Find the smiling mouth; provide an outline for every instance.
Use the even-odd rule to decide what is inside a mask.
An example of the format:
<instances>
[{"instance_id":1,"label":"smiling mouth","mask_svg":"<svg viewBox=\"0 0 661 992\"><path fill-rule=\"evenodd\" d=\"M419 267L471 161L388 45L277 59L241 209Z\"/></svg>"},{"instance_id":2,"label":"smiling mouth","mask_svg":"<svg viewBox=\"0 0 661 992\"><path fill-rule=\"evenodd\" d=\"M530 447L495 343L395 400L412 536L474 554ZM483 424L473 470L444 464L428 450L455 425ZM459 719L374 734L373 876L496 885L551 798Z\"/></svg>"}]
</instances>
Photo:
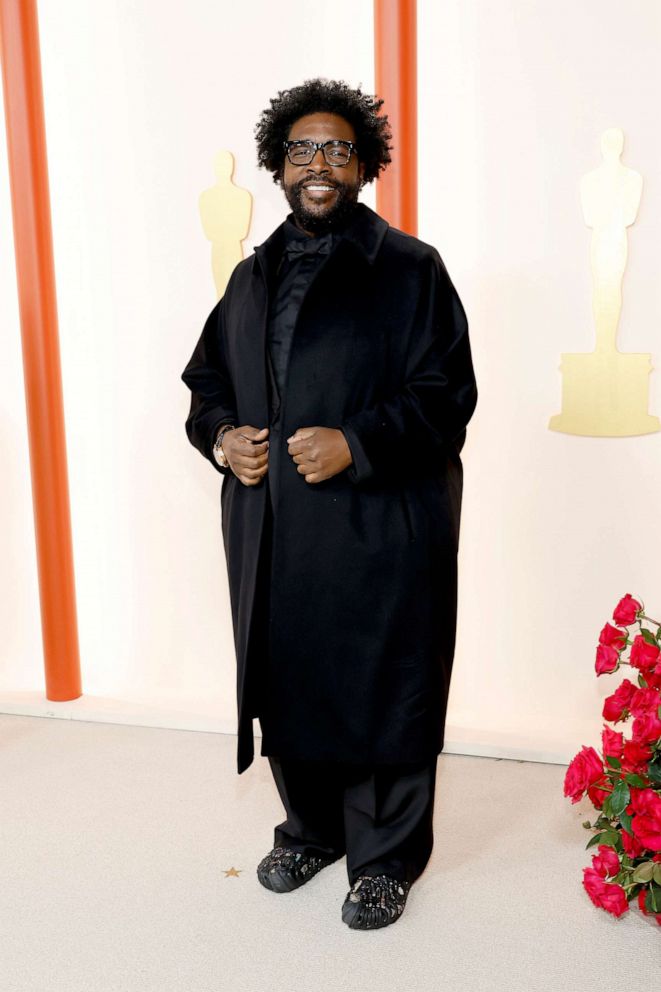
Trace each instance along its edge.
<instances>
[{"instance_id":1,"label":"smiling mouth","mask_svg":"<svg viewBox=\"0 0 661 992\"><path fill-rule=\"evenodd\" d=\"M336 187L327 184L315 183L305 184L302 188L308 192L313 192L317 193L321 192L326 193L335 191Z\"/></svg>"}]
</instances>

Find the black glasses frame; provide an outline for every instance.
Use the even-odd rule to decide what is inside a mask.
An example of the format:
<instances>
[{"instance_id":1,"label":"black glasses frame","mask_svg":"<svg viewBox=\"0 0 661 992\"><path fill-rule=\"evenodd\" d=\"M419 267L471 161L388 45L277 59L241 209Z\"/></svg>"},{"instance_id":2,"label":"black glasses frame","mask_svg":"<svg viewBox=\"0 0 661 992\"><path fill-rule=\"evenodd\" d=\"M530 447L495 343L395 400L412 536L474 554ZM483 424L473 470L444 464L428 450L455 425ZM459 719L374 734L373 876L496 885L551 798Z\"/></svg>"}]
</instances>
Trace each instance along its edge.
<instances>
[{"instance_id":1,"label":"black glasses frame","mask_svg":"<svg viewBox=\"0 0 661 992\"><path fill-rule=\"evenodd\" d=\"M309 165L313 160L318 150L322 150L325 162L330 166L342 168L347 166L351 160L351 156L353 152L357 152L357 145L353 142L342 139L332 139L322 142L316 142L305 139L283 141L283 146L286 152L288 159L292 165L299 166ZM338 143L349 147L349 157L345 163L340 164L329 161L326 152L327 145L337 145ZM311 154L309 159L306 163L293 162L290 155L290 149L295 146L305 146L311 150Z\"/></svg>"}]
</instances>

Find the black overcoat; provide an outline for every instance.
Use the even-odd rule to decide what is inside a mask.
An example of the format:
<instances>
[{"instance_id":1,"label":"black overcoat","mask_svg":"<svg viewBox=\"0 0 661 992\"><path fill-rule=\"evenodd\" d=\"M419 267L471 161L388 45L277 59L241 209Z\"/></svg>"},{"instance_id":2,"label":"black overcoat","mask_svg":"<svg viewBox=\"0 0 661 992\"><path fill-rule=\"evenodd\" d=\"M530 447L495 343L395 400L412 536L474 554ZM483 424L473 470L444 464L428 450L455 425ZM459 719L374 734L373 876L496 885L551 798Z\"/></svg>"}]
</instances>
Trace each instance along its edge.
<instances>
[{"instance_id":1,"label":"black overcoat","mask_svg":"<svg viewBox=\"0 0 661 992\"><path fill-rule=\"evenodd\" d=\"M269 476L250 487L216 463L212 449L217 427L225 419L260 428L270 425L269 380L266 362L268 306L283 245L283 224L234 269L224 295L211 312L182 377L193 395L185 432L221 475L222 532L227 562L237 662L238 772L253 762L253 704L246 687L252 684L251 623L267 623L256 612L256 581L269 486L274 499L267 666L260 668L271 716L263 732L262 753L301 759L383 763L425 760L442 750L456 627L457 563L462 487L461 450L477 396L465 311L437 249L392 227L366 205L358 203L352 223L313 277L299 311L290 353L286 393L281 399L278 423L270 432ZM307 483L287 451L287 438L300 427L330 426L344 431L355 461L349 468L321 483Z\"/></svg>"}]
</instances>

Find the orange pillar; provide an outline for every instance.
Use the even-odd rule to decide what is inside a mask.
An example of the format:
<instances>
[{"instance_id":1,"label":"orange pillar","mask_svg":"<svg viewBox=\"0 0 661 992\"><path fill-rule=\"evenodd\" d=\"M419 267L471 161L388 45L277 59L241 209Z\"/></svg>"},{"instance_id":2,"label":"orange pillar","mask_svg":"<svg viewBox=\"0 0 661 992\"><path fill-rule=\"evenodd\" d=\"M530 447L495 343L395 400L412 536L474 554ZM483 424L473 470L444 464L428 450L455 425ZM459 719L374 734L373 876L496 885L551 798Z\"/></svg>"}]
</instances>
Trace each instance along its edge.
<instances>
[{"instance_id":1,"label":"orange pillar","mask_svg":"<svg viewBox=\"0 0 661 992\"><path fill-rule=\"evenodd\" d=\"M375 44L375 90L377 95L385 101L383 110L387 113L393 134L393 160L376 182L377 210L390 224L417 237L417 93L416 0L374 0Z\"/></svg>"},{"instance_id":2,"label":"orange pillar","mask_svg":"<svg viewBox=\"0 0 661 992\"><path fill-rule=\"evenodd\" d=\"M38 26L36 0L0 0L0 43L11 192L27 416L47 698L56 701L75 699L82 694L79 655L58 330Z\"/></svg>"}]
</instances>

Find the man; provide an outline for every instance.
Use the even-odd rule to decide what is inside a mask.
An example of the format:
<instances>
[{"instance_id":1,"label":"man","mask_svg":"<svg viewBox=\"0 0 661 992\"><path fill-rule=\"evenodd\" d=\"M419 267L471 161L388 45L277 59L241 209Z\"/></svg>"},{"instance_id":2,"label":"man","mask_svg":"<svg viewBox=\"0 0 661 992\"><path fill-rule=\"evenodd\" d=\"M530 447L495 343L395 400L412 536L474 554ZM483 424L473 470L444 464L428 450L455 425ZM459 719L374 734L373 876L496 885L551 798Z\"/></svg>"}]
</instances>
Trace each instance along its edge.
<instances>
[{"instance_id":1,"label":"man","mask_svg":"<svg viewBox=\"0 0 661 992\"><path fill-rule=\"evenodd\" d=\"M223 298L212 311L182 377L192 393L187 436L222 475L222 531L227 560L237 659L238 771L243 772L253 760L252 718L259 717L262 743L288 817L274 830L274 848L258 865L259 881L272 892L292 891L346 853L350 889L342 908L342 919L353 929L373 929L396 921L431 852L436 760L442 748L456 625L457 559L462 481L461 450L477 398L465 312L436 248L393 228L358 199L359 190L391 162L387 116L378 114L383 102L339 82L316 79L278 94L255 127L259 162L281 186L291 210L285 221L234 270Z\"/></svg>"}]
</instances>

